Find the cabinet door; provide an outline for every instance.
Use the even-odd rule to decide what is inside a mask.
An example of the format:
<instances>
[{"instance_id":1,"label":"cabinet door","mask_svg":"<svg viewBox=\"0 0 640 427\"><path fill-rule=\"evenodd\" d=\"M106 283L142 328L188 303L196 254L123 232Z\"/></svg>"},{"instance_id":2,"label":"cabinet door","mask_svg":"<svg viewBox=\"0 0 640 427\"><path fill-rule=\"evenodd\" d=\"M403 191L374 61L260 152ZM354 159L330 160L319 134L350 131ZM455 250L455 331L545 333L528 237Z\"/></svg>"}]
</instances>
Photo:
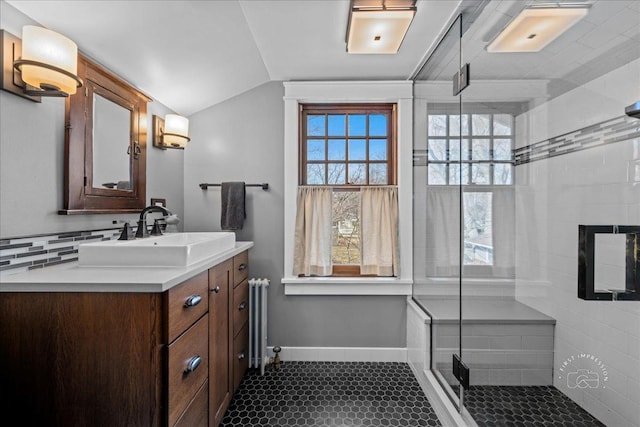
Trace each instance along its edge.
<instances>
[{"instance_id":1,"label":"cabinet door","mask_svg":"<svg viewBox=\"0 0 640 427\"><path fill-rule=\"evenodd\" d=\"M215 427L219 425L230 402L233 392L231 351L232 324L230 321L232 296L231 287L233 271L233 260L231 259L209 270L209 318L210 322L209 331L209 364L210 370L209 375L210 381L210 425Z\"/></svg>"},{"instance_id":2,"label":"cabinet door","mask_svg":"<svg viewBox=\"0 0 640 427\"><path fill-rule=\"evenodd\" d=\"M244 326L234 339L234 349L233 360L234 364L233 377L233 391L237 390L241 383L243 377L248 368L249 355L248 352L249 341L248 324Z\"/></svg>"},{"instance_id":3,"label":"cabinet door","mask_svg":"<svg viewBox=\"0 0 640 427\"><path fill-rule=\"evenodd\" d=\"M238 286L241 283L248 278L248 272L249 264L248 255L248 251L245 251L233 257L233 282L234 286Z\"/></svg>"}]
</instances>

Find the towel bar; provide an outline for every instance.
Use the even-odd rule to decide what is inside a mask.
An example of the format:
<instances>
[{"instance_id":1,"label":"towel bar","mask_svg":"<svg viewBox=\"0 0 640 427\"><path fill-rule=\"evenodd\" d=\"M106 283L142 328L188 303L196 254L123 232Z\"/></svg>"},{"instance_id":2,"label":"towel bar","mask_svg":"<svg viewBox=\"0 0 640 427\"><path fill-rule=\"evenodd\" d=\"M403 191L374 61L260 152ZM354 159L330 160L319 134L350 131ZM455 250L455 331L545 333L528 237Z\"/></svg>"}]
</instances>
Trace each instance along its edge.
<instances>
[{"instance_id":1,"label":"towel bar","mask_svg":"<svg viewBox=\"0 0 640 427\"><path fill-rule=\"evenodd\" d=\"M269 184L267 183L262 183L260 184L245 184L246 187L260 187L264 190L268 190L269 188ZM221 185L222 184L201 183L200 182L199 187L204 190L208 189L208 187L220 187Z\"/></svg>"}]
</instances>

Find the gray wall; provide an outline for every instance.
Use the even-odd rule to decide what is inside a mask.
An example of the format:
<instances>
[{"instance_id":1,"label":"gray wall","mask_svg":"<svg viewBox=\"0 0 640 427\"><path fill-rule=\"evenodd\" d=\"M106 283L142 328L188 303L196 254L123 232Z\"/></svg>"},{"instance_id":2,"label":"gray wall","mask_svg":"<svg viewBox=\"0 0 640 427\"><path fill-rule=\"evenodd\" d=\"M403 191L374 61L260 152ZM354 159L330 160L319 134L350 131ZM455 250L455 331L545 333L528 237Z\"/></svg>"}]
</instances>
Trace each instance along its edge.
<instances>
[{"instance_id":1,"label":"gray wall","mask_svg":"<svg viewBox=\"0 0 640 427\"><path fill-rule=\"evenodd\" d=\"M250 240L256 243L250 251L250 277L265 277L270 279L268 339L270 345L294 346L379 347L404 347L406 342L405 323L406 308L405 297L365 296L285 296L282 283L284 240L283 234L284 136L283 85L278 82L271 82L190 116L191 143L185 151L184 179L185 231L220 231L220 188L201 190L197 184L201 182L244 181L248 183L269 182L270 190L265 192L259 188L247 188L247 218L243 230L237 232L237 240Z\"/></svg>"},{"instance_id":2,"label":"gray wall","mask_svg":"<svg viewBox=\"0 0 640 427\"><path fill-rule=\"evenodd\" d=\"M85 215L61 216L56 212L63 207L64 129L64 100L57 98L43 99L43 103L36 103L0 90L0 238L12 237L42 233L113 227L112 221L125 220L136 221L137 215ZM179 150L162 151L151 146L151 114L163 115L170 111L159 102L151 102L148 107L147 194L147 200L154 197L167 199L168 207L182 218L183 152ZM0 6L0 27L20 37L22 25L35 24L35 22L2 0ZM83 45L78 41L79 49Z\"/></svg>"}]
</instances>

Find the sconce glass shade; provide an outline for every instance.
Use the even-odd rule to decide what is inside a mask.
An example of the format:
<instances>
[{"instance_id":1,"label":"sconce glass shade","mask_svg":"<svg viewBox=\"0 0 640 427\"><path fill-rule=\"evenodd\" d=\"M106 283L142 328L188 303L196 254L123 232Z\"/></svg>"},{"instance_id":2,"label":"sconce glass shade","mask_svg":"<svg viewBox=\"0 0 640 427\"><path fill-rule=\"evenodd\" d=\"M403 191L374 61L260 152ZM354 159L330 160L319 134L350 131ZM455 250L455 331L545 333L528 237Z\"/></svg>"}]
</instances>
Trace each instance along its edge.
<instances>
[{"instance_id":1,"label":"sconce glass shade","mask_svg":"<svg viewBox=\"0 0 640 427\"><path fill-rule=\"evenodd\" d=\"M54 69L56 68L66 71L73 76L77 76L77 46L73 41L57 33L42 27L32 26L24 26L22 34L22 54L21 58L23 62L20 67L22 80L28 84L37 88L54 87L67 94L74 94L79 86L79 80ZM43 67L33 62L44 64Z\"/></svg>"},{"instance_id":2,"label":"sconce glass shade","mask_svg":"<svg viewBox=\"0 0 640 427\"><path fill-rule=\"evenodd\" d=\"M165 145L169 145L175 147L184 147L190 139L188 135L189 125L188 119L182 116L174 114L167 114L165 118L163 136L163 141Z\"/></svg>"},{"instance_id":3,"label":"sconce glass shade","mask_svg":"<svg viewBox=\"0 0 640 427\"><path fill-rule=\"evenodd\" d=\"M415 9L409 10L351 10L350 22L347 39L347 52L353 54L393 54L397 53L412 21L415 14Z\"/></svg>"}]
</instances>

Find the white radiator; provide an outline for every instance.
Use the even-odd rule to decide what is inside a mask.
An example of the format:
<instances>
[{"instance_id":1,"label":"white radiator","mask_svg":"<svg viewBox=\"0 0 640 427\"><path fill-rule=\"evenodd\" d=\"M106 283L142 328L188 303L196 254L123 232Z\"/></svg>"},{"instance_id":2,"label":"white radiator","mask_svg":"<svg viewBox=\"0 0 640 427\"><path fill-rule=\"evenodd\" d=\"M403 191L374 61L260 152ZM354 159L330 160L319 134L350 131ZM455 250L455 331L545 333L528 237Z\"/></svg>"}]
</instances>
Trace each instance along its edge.
<instances>
[{"instance_id":1,"label":"white radiator","mask_svg":"<svg viewBox=\"0 0 640 427\"><path fill-rule=\"evenodd\" d=\"M264 376L265 366L268 362L267 351L267 293L270 280L265 278L250 278L249 283L249 368L260 368L261 374Z\"/></svg>"}]
</instances>

